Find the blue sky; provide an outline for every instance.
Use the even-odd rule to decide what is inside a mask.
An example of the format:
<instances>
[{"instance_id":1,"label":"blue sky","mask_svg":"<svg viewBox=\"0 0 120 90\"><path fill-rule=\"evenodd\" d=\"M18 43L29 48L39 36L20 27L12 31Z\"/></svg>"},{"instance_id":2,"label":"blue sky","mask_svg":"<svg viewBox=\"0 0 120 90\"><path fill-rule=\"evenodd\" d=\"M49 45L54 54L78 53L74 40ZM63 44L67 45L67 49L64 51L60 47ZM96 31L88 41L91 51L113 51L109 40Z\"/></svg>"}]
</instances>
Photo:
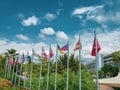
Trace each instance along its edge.
<instances>
[{"instance_id":1,"label":"blue sky","mask_svg":"<svg viewBox=\"0 0 120 90\"><path fill-rule=\"evenodd\" d=\"M118 0L66 0L15 0L1 0L0 3L0 12L1 10L0 19L0 53L5 52L7 49L14 48L19 52L21 53L26 51L31 51L31 48L35 48L40 54L41 52L41 47L44 46L44 47L48 53L49 44L52 44L52 47L55 52L55 46L57 42L62 46L62 45L66 44L67 40L70 39L70 48L73 48L75 44L78 39L78 34L82 35L81 36L81 41L83 46L82 53L82 58L94 58L90 56L91 49L93 41L93 32L95 28L97 31L97 37L102 49L101 49L100 53L103 54L107 54L113 52L117 50L120 50L120 37L119 39L120 31L120 7L119 9L120 1ZM69 50L72 52L72 49Z\"/></svg>"}]
</instances>

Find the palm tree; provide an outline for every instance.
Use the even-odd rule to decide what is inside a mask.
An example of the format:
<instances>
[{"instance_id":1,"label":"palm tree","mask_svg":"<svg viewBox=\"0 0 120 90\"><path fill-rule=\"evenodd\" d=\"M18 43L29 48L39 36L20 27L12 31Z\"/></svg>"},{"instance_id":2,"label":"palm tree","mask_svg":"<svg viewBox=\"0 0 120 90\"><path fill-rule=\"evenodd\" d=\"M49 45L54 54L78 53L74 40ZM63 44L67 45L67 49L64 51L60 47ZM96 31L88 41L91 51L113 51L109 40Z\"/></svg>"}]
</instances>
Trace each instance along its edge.
<instances>
[{"instance_id":1,"label":"palm tree","mask_svg":"<svg viewBox=\"0 0 120 90\"><path fill-rule=\"evenodd\" d=\"M5 64L5 68L8 68L8 76L10 76L12 72L13 70L14 72L14 65L9 65L8 63L8 66L6 62L9 62L6 60L12 59L10 60L14 60L12 61L14 64L15 58L18 54L16 50L14 49L9 49L4 53L5 55L5 59L6 57L5 61L6 59ZM6 74L6 71L5 72Z\"/></svg>"}]
</instances>

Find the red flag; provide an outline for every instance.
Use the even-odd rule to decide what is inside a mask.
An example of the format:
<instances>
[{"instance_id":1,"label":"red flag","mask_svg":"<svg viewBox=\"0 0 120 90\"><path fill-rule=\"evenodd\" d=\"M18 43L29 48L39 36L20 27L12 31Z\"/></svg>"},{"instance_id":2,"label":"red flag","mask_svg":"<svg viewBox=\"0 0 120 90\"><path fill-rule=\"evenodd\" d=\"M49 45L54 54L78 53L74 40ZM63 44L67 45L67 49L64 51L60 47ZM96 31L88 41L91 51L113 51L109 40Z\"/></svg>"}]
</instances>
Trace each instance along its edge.
<instances>
[{"instance_id":1,"label":"red flag","mask_svg":"<svg viewBox=\"0 0 120 90\"><path fill-rule=\"evenodd\" d=\"M50 57L51 59L54 55L54 54L51 47L50 48L50 53L49 51Z\"/></svg>"},{"instance_id":2,"label":"red flag","mask_svg":"<svg viewBox=\"0 0 120 90\"><path fill-rule=\"evenodd\" d=\"M46 59L44 60L48 60L48 57L43 47L42 48L42 56Z\"/></svg>"},{"instance_id":3,"label":"red flag","mask_svg":"<svg viewBox=\"0 0 120 90\"><path fill-rule=\"evenodd\" d=\"M75 48L74 46L74 51L79 50L77 49L82 49L82 46L79 39L78 42L77 41Z\"/></svg>"},{"instance_id":4,"label":"red flag","mask_svg":"<svg viewBox=\"0 0 120 90\"><path fill-rule=\"evenodd\" d=\"M96 54L101 50L101 48L97 39L96 38L95 36L94 39L92 50L91 53L92 56L96 56ZM97 49L97 53L96 52L96 47Z\"/></svg>"}]
</instances>

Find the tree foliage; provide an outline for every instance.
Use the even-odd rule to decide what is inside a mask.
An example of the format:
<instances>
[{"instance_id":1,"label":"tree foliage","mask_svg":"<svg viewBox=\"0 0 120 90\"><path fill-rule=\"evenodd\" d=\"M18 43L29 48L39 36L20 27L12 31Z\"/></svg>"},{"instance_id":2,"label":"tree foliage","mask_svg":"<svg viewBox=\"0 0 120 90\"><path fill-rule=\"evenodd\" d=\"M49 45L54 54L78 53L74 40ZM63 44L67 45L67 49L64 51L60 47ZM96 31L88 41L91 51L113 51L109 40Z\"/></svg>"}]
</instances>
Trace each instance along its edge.
<instances>
[{"instance_id":1,"label":"tree foliage","mask_svg":"<svg viewBox=\"0 0 120 90\"><path fill-rule=\"evenodd\" d=\"M115 62L119 64L119 73L120 71L120 51L117 51L112 54L113 60Z\"/></svg>"},{"instance_id":2,"label":"tree foliage","mask_svg":"<svg viewBox=\"0 0 120 90\"><path fill-rule=\"evenodd\" d=\"M102 78L104 76L108 76L112 77L118 75L118 68L116 67L112 67L111 65L107 64L105 64L104 67L103 66L99 72L100 78Z\"/></svg>"}]
</instances>

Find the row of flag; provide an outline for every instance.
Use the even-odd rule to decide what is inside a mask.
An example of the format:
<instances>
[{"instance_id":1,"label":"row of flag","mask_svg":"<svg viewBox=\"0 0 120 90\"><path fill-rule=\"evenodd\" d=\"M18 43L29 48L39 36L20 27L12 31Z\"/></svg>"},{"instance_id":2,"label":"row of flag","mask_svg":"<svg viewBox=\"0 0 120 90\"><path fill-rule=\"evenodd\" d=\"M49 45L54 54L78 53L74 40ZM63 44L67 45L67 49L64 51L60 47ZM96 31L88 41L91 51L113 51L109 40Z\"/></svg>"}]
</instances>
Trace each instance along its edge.
<instances>
[{"instance_id":1,"label":"row of flag","mask_svg":"<svg viewBox=\"0 0 120 90\"><path fill-rule=\"evenodd\" d=\"M97 51L98 53L101 49L100 45L97 39L96 38L95 36L94 39L93 44L91 52L91 56L96 56L96 52L95 48L97 47ZM64 51L68 51L68 42L67 44L63 46L60 48L59 44L57 44L58 52L62 54L64 54ZM74 52L80 49L82 49L82 45L79 39L74 48ZM44 60L48 60L48 56L45 51L43 47L42 48L42 56L46 59ZM54 54L51 47L50 48L49 55L50 53L49 57L51 58L55 55ZM33 51L34 52L33 55L35 55L39 57L39 54Z\"/></svg>"},{"instance_id":2,"label":"row of flag","mask_svg":"<svg viewBox=\"0 0 120 90\"><path fill-rule=\"evenodd\" d=\"M94 39L93 44L91 52L91 56L96 56L96 52L95 48L97 47L97 51L98 53L101 49L100 45L97 39L96 38L95 36ZM53 51L50 45L49 57L48 57L48 56L43 47L42 48L42 56L46 59L44 60L49 60L47 59L50 57L51 59L54 55ZM64 54L65 52L63 51L68 51L68 43L60 48L59 44L57 44L57 48L59 53ZM78 42L76 44L74 48L74 52L80 49L82 49L82 45L79 39ZM33 49L32 51L34 56L40 57L40 55ZM18 63L18 60L14 62L12 61L14 60L9 60L8 63L10 64L14 64ZM22 59L22 64L25 60L24 53L23 52ZM29 52L27 52L27 56L29 57Z\"/></svg>"},{"instance_id":3,"label":"row of flag","mask_svg":"<svg viewBox=\"0 0 120 90\"><path fill-rule=\"evenodd\" d=\"M40 57L38 58L43 57L44 57L45 60L48 60L48 71L47 82L47 86L46 90L48 90L49 75L49 70L50 66L49 59L53 57L54 55L53 51L52 50L51 46L50 44L49 55L47 55L43 47L42 46L42 50L41 57L33 48L32 53L31 61L33 60L33 56ZM100 45L96 37L96 36L95 34L92 48L91 53L92 56L96 56L97 54L101 49ZM57 44L57 49L56 47L57 52L62 53L60 54L64 54L67 50L68 54L68 58L69 56L69 43L67 43L67 44L61 47ZM75 45L74 50L74 52L78 50L80 51L82 48L82 45L80 41L80 37L79 39ZM66 86L66 90L68 90L68 85L69 79L68 81L69 77L68 79L69 75L69 58L67 61L67 79ZM30 80L30 90L31 90L32 85L31 81L32 83L32 69L33 65L31 62L31 67ZM10 60L12 61L8 61L9 64L14 64L12 65L18 64L18 59L17 57L16 61ZM25 57L23 52L22 59L22 64L25 60ZM40 73L42 72L42 63L41 61L40 69ZM79 73L81 79L81 66L79 68L80 75ZM56 75L57 75L57 63L56 61L56 73L55 71ZM27 59L28 61L29 53L29 52L27 52ZM79 58L79 59L80 64L78 65L81 65L81 61L80 57ZM40 80L39 78L39 89L40 87ZM78 86L80 86L79 90L81 90L81 85ZM24 88L25 86L25 80L24 82ZM55 83L57 79L57 76L56 77ZM26 70L27 68L27 63L26 65ZM41 73L40 75L40 79L41 78ZM78 82L81 84L81 81ZM56 90L56 86L55 85L55 90ZM79 53L79 57L80 56L80 52ZM57 60L57 58L55 59ZM22 69L22 66L21 67Z\"/></svg>"}]
</instances>

